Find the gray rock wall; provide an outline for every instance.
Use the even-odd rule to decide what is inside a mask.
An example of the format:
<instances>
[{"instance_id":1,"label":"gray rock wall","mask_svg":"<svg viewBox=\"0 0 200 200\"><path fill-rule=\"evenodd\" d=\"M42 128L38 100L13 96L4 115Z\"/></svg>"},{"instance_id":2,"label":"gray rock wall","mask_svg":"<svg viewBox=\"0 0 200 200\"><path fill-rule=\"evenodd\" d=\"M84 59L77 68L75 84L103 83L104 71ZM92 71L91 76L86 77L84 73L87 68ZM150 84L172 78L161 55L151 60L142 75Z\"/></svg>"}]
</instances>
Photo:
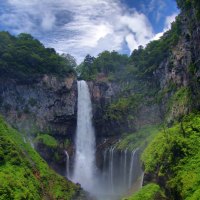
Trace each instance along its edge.
<instances>
[{"instance_id":1,"label":"gray rock wall","mask_svg":"<svg viewBox=\"0 0 200 200\"><path fill-rule=\"evenodd\" d=\"M49 76L45 75L45 76L30 81L22 82L18 80L0 80L0 111L9 123L18 129L29 134L39 132L45 132L53 134L57 137L61 136L66 135L71 138L74 133L76 124L76 113L77 95L76 78L73 74L65 78L60 78L53 76Z\"/></svg>"}]
</instances>

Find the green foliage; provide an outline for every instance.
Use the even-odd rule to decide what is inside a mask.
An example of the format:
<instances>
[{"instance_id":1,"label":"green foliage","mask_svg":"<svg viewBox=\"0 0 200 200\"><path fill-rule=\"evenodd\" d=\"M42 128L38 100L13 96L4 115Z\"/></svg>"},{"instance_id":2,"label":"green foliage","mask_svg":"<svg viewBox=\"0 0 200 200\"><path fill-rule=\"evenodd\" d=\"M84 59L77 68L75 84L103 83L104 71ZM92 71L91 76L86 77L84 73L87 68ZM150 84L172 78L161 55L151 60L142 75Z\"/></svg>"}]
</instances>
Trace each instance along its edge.
<instances>
[{"instance_id":1,"label":"green foliage","mask_svg":"<svg viewBox=\"0 0 200 200\"><path fill-rule=\"evenodd\" d=\"M58 147L58 143L54 137L47 134L39 134L36 138L36 142L42 143L43 144L48 147L53 148L54 148Z\"/></svg>"},{"instance_id":2,"label":"green foliage","mask_svg":"<svg viewBox=\"0 0 200 200\"><path fill-rule=\"evenodd\" d=\"M106 114L105 118L111 119L112 120L116 120L118 121L123 120L124 115L125 116L128 116L130 112L131 116L134 112L136 112L137 107L138 107L142 100L142 95L136 95L136 94L128 97L124 97L120 98L116 101L110 104L106 110Z\"/></svg>"},{"instance_id":3,"label":"green foliage","mask_svg":"<svg viewBox=\"0 0 200 200\"><path fill-rule=\"evenodd\" d=\"M198 0L176 0L179 8L182 9L182 10L187 12L191 10L192 7L196 12L196 14L195 12L197 18L200 19L200 1Z\"/></svg>"},{"instance_id":4,"label":"green foliage","mask_svg":"<svg viewBox=\"0 0 200 200\"><path fill-rule=\"evenodd\" d=\"M68 139L66 139L65 141L64 139L63 148L67 149L71 144L70 140Z\"/></svg>"},{"instance_id":5,"label":"green foliage","mask_svg":"<svg viewBox=\"0 0 200 200\"><path fill-rule=\"evenodd\" d=\"M95 79L97 74L100 73L102 73L106 75L106 76L111 75L113 79L113 77L112 75L117 73L122 70L127 63L128 61L128 56L124 55L121 55L115 51L109 52L110 51L105 51L101 53L100 53L97 58L92 57L89 55L87 55L83 62L78 66L77 70L80 74L80 77L86 80L91 80Z\"/></svg>"},{"instance_id":6,"label":"green foliage","mask_svg":"<svg viewBox=\"0 0 200 200\"><path fill-rule=\"evenodd\" d=\"M56 53L54 49L49 48L45 48L38 40L34 39L31 35L23 33L15 37L11 35L7 32L0 32L0 75L4 77L23 78L27 78L25 77L30 76L45 74L55 74L60 76L69 72L73 72L73 68L72 61L65 55L61 56Z\"/></svg>"},{"instance_id":7,"label":"green foliage","mask_svg":"<svg viewBox=\"0 0 200 200\"><path fill-rule=\"evenodd\" d=\"M176 194L176 198L189 200L198 199L198 195L200 190L200 184L199 186L200 178L200 152L199 148L200 144L200 114L199 113L195 114L191 114L183 118L181 122L177 123L171 128L167 128L163 127L163 131L160 132L145 150L142 156L142 159L144 163L146 172L154 173L157 177L164 177L167 181L166 185L166 189L171 191L171 198L175 198L172 194Z\"/></svg>"},{"instance_id":8,"label":"green foliage","mask_svg":"<svg viewBox=\"0 0 200 200\"><path fill-rule=\"evenodd\" d=\"M154 126L146 126L133 133L126 135L123 136L123 137L117 145L117 148L121 150L125 150L127 147L129 150L133 150L137 148L137 147L144 148L153 138L159 131L160 130L160 126L156 125Z\"/></svg>"},{"instance_id":9,"label":"green foliage","mask_svg":"<svg viewBox=\"0 0 200 200\"><path fill-rule=\"evenodd\" d=\"M158 68L159 64L164 61L167 56L169 56L169 54L174 45L178 42L180 31L181 24L179 18L177 18L176 22L172 23L172 29L168 31L158 40L150 42L146 47L146 48L141 47L140 46L138 50L134 50L130 58L129 64L127 67L127 76L129 73L129 76L133 75L139 78L145 77L146 78L150 75L151 75L154 70Z\"/></svg>"},{"instance_id":10,"label":"green foliage","mask_svg":"<svg viewBox=\"0 0 200 200\"><path fill-rule=\"evenodd\" d=\"M68 200L72 199L75 194L78 187L69 182L64 178L58 175L49 168L47 164L38 154L28 143L24 143L19 133L7 125L1 117L0 119L0 200L11 199L25 199L30 200L53 199L64 199Z\"/></svg>"},{"instance_id":11,"label":"green foliage","mask_svg":"<svg viewBox=\"0 0 200 200\"><path fill-rule=\"evenodd\" d=\"M190 9L192 5L192 1L190 0L176 0L177 2L178 7L182 9L186 9L186 10Z\"/></svg>"},{"instance_id":12,"label":"green foliage","mask_svg":"<svg viewBox=\"0 0 200 200\"><path fill-rule=\"evenodd\" d=\"M188 66L189 71L192 75L196 75L194 74L196 73L198 68L197 67L194 63L190 63L189 68Z\"/></svg>"},{"instance_id":13,"label":"green foliage","mask_svg":"<svg viewBox=\"0 0 200 200\"><path fill-rule=\"evenodd\" d=\"M191 92L189 88L187 87L182 87L178 89L170 99L168 103L168 115L175 110L176 110L176 113L178 115L174 117L178 118L182 116L180 115L184 115L188 107L190 106L191 102ZM179 115L181 116L178 116Z\"/></svg>"},{"instance_id":14,"label":"green foliage","mask_svg":"<svg viewBox=\"0 0 200 200\"><path fill-rule=\"evenodd\" d=\"M162 101L165 97L167 95L170 93L177 91L177 85L172 81L170 81L166 87L158 92L156 96L155 101L157 103L161 103Z\"/></svg>"},{"instance_id":15,"label":"green foliage","mask_svg":"<svg viewBox=\"0 0 200 200\"><path fill-rule=\"evenodd\" d=\"M151 183L153 184L149 184L143 187L142 188L141 190L137 192L132 196L128 198L122 199L125 200L164 200L165 198L165 197L160 187L158 186L160 185L155 184Z\"/></svg>"},{"instance_id":16,"label":"green foliage","mask_svg":"<svg viewBox=\"0 0 200 200\"><path fill-rule=\"evenodd\" d=\"M94 79L96 74L97 74L97 70L93 67L93 65L95 58L89 55L87 55L84 60L76 69L76 70L82 79L87 80L92 80Z\"/></svg>"}]
</instances>

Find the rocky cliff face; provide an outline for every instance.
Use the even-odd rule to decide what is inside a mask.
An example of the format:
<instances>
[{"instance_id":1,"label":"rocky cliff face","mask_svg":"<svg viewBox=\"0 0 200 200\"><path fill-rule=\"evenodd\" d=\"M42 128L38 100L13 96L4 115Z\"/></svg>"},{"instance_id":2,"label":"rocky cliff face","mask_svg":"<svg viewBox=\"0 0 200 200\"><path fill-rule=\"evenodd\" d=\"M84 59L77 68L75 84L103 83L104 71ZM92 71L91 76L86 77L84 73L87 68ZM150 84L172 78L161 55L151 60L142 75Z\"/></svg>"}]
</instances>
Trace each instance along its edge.
<instances>
[{"instance_id":1,"label":"rocky cliff face","mask_svg":"<svg viewBox=\"0 0 200 200\"><path fill-rule=\"evenodd\" d=\"M87 83L89 84L89 85L91 96L93 104L93 116L94 124L96 132L97 137L107 137L112 136L110 129L112 126L111 122L106 123L103 117L105 114L107 106L118 97L118 93L119 94L121 90L120 85L114 82L110 82L101 80L102 79L98 79L95 81Z\"/></svg>"},{"instance_id":2,"label":"rocky cliff face","mask_svg":"<svg viewBox=\"0 0 200 200\"><path fill-rule=\"evenodd\" d=\"M46 76L32 80L28 80L22 82L18 80L0 80L0 98L1 102L0 107L0 111L5 117L8 122L20 130L30 134L38 132L43 132L50 133L58 137L66 136L71 137L73 135L76 123L76 108L77 98L76 79L74 75L70 75L65 78L59 78L52 76Z\"/></svg>"},{"instance_id":3,"label":"rocky cliff face","mask_svg":"<svg viewBox=\"0 0 200 200\"><path fill-rule=\"evenodd\" d=\"M164 114L167 114L166 119L169 121L179 118L189 112L193 109L198 109L200 103L198 99L199 95L198 89L200 85L199 86L200 67L199 69L200 49L199 45L200 41L200 24L195 15L195 9L190 9L192 10L186 12L182 11L178 18L180 22L180 30L181 28L178 44L172 48L170 56L160 64L158 68L154 73L154 77L159 81L160 89L162 91L166 91L164 97L162 101L161 107ZM180 92L178 93L175 92L181 88L186 88L188 91L184 94ZM185 99L187 95L187 98L184 103L184 97Z\"/></svg>"},{"instance_id":4,"label":"rocky cliff face","mask_svg":"<svg viewBox=\"0 0 200 200\"><path fill-rule=\"evenodd\" d=\"M118 141L122 134L127 133L133 132L138 129L145 125L152 124L156 124L160 122L162 118L159 105L155 104L151 105L146 105L141 103L137 109L137 111L133 113L131 117L126 112L126 115L122 115L123 119L119 121L114 119L107 118L107 114L108 108L111 104L119 99L123 91L123 85L117 82L113 82L107 81L97 78L97 80L89 83L92 101L93 103L93 118L96 134L97 141L97 145L99 149L108 147Z\"/></svg>"},{"instance_id":5,"label":"rocky cliff face","mask_svg":"<svg viewBox=\"0 0 200 200\"><path fill-rule=\"evenodd\" d=\"M106 118L106 113L110 104L121 97L125 96L127 98L127 94L123 95L124 84L130 84L125 82L109 81L101 73L94 82L89 82L91 94L93 102L94 122L96 129L97 138L99 138L101 142L108 138L117 137L124 133L133 132L145 125L150 124L154 124L162 122L164 120L169 123L176 119L179 119L193 109L199 108L200 102L198 97L200 97L199 91L200 65L200 24L195 15L195 10L193 9L186 13L184 11L178 16L180 32L177 44L171 47L170 53L156 68L153 72L150 78L141 80L144 85L148 85L153 88L156 83L156 92L154 97L145 97L138 105L133 113L131 118L124 115L122 120L120 122L116 120L110 120ZM137 89L132 88L131 96L135 94ZM167 33L164 37L168 37Z\"/></svg>"},{"instance_id":6,"label":"rocky cliff face","mask_svg":"<svg viewBox=\"0 0 200 200\"><path fill-rule=\"evenodd\" d=\"M35 145L36 148L48 163L61 174L65 174L65 157L64 150L69 145L69 141L72 141L74 137L76 127L77 101L77 84L75 75L69 74L66 78L61 78L46 75L42 77L35 78L32 80L28 80L24 81L9 79L4 80L0 78L0 112L11 125L17 128L20 132L24 133L25 141L29 138L35 142L35 138L39 132L51 135L58 141L58 145L57 149L52 149L40 143ZM67 140L68 144L65 144Z\"/></svg>"}]
</instances>

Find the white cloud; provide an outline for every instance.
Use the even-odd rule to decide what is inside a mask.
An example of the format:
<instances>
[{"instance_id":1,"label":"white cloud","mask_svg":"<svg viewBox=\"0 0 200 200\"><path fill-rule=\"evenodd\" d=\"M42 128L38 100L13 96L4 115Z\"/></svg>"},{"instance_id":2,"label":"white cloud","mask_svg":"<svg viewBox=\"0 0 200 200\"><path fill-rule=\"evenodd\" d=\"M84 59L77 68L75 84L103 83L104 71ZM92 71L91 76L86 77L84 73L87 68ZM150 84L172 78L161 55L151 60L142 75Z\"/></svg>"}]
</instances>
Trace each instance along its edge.
<instances>
[{"instance_id":1,"label":"white cloud","mask_svg":"<svg viewBox=\"0 0 200 200\"><path fill-rule=\"evenodd\" d=\"M43 17L42 16L41 27L44 28L42 29L47 31L50 30L54 27L56 19L55 15L51 14L53 13L47 11L47 13L46 11Z\"/></svg>"},{"instance_id":2,"label":"white cloud","mask_svg":"<svg viewBox=\"0 0 200 200\"><path fill-rule=\"evenodd\" d=\"M157 40L161 38L159 37L162 37L164 33L170 29L171 27L172 22L174 22L176 18L176 17L178 14L179 13L175 13L170 16L166 17L165 24L164 28L162 32L156 34L153 38L153 40Z\"/></svg>"},{"instance_id":3,"label":"white cloud","mask_svg":"<svg viewBox=\"0 0 200 200\"><path fill-rule=\"evenodd\" d=\"M59 52L69 53L77 58L78 62L82 61L86 54L97 55L104 50L111 50L122 51L126 42L130 52L140 45L146 45L154 36L152 27L147 18L144 14L139 13L135 10L131 10L123 5L119 0L50 0L7 0L13 11L0 16L0 23L1 23L8 27L12 27L13 33L27 32L32 34L42 40L46 46L54 47ZM58 17L66 13L70 14L66 19ZM170 23L171 18L168 18L165 23ZM152 0L152 10L154 5L154 0Z\"/></svg>"},{"instance_id":4,"label":"white cloud","mask_svg":"<svg viewBox=\"0 0 200 200\"><path fill-rule=\"evenodd\" d=\"M175 13L172 15L167 17L165 23L165 30L169 30L171 27L172 22L174 22L176 18L176 17L178 14L179 13Z\"/></svg>"},{"instance_id":5,"label":"white cloud","mask_svg":"<svg viewBox=\"0 0 200 200\"><path fill-rule=\"evenodd\" d=\"M130 10L122 5L119 0L56 0L58 1L50 0L7 0L9 4L13 8L14 12L4 14L6 15L0 17L0 22L9 27L15 24L13 27L13 32L17 33L24 32L28 32L40 37L47 46L51 46L60 52L65 52L70 53L78 59L78 61L82 60L87 53L95 56L103 50L113 50L122 51L125 41L131 51L139 45L145 45L153 35L152 28L144 14L140 14L136 11ZM67 11L71 13L71 19L66 23L61 26L57 26L56 23L59 19L56 17L58 13L66 12Z\"/></svg>"}]
</instances>

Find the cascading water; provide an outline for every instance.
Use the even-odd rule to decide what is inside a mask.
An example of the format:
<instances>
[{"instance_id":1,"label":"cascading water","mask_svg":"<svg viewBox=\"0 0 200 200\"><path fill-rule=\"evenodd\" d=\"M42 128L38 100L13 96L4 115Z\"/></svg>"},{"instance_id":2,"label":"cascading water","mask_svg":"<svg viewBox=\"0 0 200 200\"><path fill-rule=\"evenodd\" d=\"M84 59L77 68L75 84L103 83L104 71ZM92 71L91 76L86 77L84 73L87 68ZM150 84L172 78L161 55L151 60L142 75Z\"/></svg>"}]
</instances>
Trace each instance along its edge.
<instances>
[{"instance_id":1,"label":"cascading water","mask_svg":"<svg viewBox=\"0 0 200 200\"><path fill-rule=\"evenodd\" d=\"M78 112L77 127L75 143L76 150L75 154L74 165L74 170L72 176L69 177L69 156L67 152L65 152L66 156L66 169L67 177L71 179L72 181L80 183L82 187L98 200L116 200L122 197L120 195L126 194L128 190L130 190L133 184L142 173L138 156L138 150L131 152L127 149L124 151L120 151L114 146L109 147L111 148L106 148L104 152L102 152L102 167L99 171L95 170L97 169L95 161L96 146L94 129L92 125L92 107L88 85L85 81L78 81ZM138 182L139 188L141 185L141 179L139 184Z\"/></svg>"},{"instance_id":2,"label":"cascading water","mask_svg":"<svg viewBox=\"0 0 200 200\"><path fill-rule=\"evenodd\" d=\"M70 179L70 175L69 166L69 155L67 151L65 151L66 159L66 177Z\"/></svg>"},{"instance_id":3,"label":"cascading water","mask_svg":"<svg viewBox=\"0 0 200 200\"><path fill-rule=\"evenodd\" d=\"M95 171L95 137L94 130L92 124L92 107L89 90L87 83L84 81L78 81L78 116L77 121L76 142L75 140L76 150L75 157L74 170L72 179L75 183L76 182L80 183L83 188L88 191L92 191L93 187L94 187Z\"/></svg>"},{"instance_id":4,"label":"cascading water","mask_svg":"<svg viewBox=\"0 0 200 200\"><path fill-rule=\"evenodd\" d=\"M124 184L126 187L127 181L126 183L127 169L127 153L128 149L127 148L124 152L124 171L123 169L124 173L123 172L124 180Z\"/></svg>"},{"instance_id":5,"label":"cascading water","mask_svg":"<svg viewBox=\"0 0 200 200\"><path fill-rule=\"evenodd\" d=\"M110 178L111 190L113 194L114 192L114 179L113 181L114 177L113 171L114 169L114 153L115 147L112 147L110 150L110 160L109 158L110 162Z\"/></svg>"},{"instance_id":6,"label":"cascading water","mask_svg":"<svg viewBox=\"0 0 200 200\"><path fill-rule=\"evenodd\" d=\"M137 148L136 150L132 151L131 156L130 168L129 175L129 182L128 187L130 188L132 184L133 176L134 161L136 152L137 152Z\"/></svg>"},{"instance_id":7,"label":"cascading water","mask_svg":"<svg viewBox=\"0 0 200 200\"><path fill-rule=\"evenodd\" d=\"M109 200L112 199L116 200L121 196L119 195L125 194L129 191L127 190L132 190L132 185L135 184L135 188L137 189L141 187L141 183L142 179L141 177L143 173L142 172L139 159L139 149L134 150L131 152L127 149L124 151L119 151L114 147L110 147L110 149L106 149L103 153L104 160L103 163L104 183L105 187L110 195L110 196ZM113 198L113 194L115 195Z\"/></svg>"}]
</instances>

